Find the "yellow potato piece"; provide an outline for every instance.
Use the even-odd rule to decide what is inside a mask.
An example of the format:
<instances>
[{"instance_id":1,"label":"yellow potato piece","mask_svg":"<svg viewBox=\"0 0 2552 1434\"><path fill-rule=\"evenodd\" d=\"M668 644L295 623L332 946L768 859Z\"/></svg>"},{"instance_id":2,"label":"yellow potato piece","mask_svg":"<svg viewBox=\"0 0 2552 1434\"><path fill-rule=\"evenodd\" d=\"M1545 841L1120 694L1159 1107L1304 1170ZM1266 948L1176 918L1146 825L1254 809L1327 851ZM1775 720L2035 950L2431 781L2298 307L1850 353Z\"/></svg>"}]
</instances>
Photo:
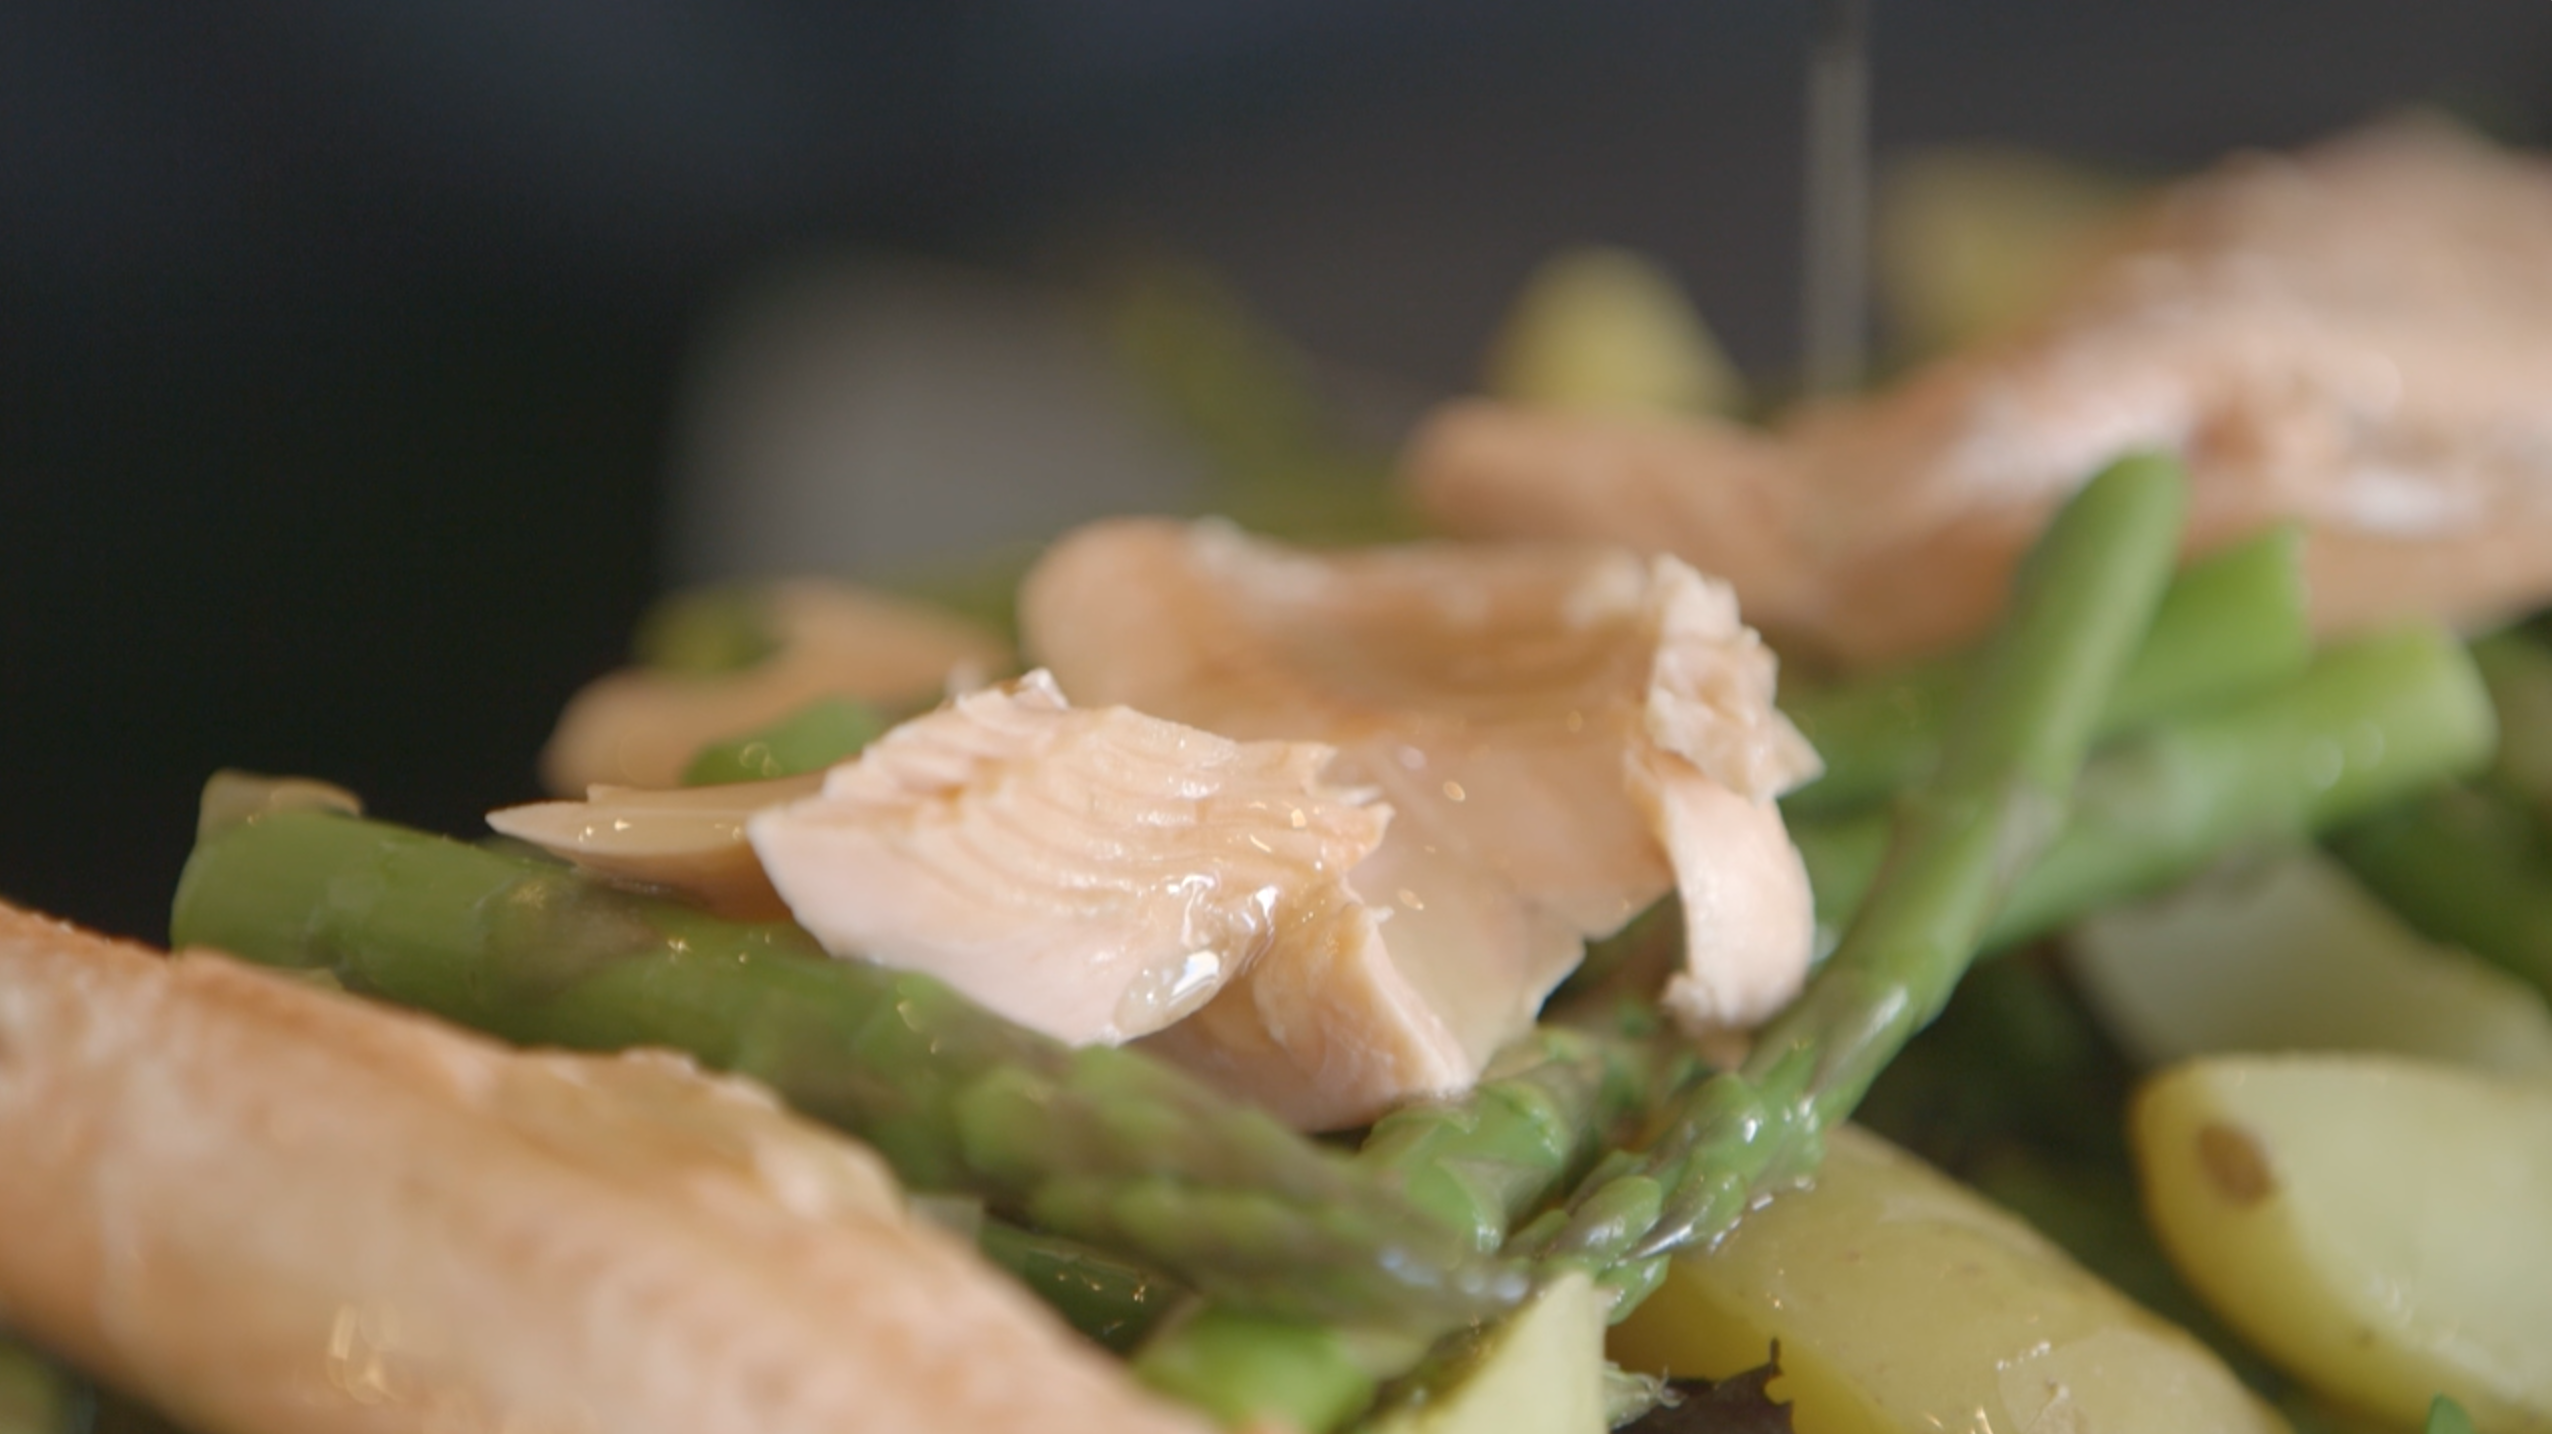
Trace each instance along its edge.
<instances>
[{"instance_id":1,"label":"yellow potato piece","mask_svg":"<svg viewBox=\"0 0 2552 1434\"><path fill-rule=\"evenodd\" d=\"M1774 1198L1710 1252L1678 1258L1661 1289L1612 1333L1611 1354L1629 1369L1716 1379L1759 1365L1778 1339L1783 1372L1771 1392L1791 1402L1799 1434L2133 1434L2201 1434L2280 1430L2285 1426L2199 1343L2098 1280L2021 1221L1876 1137L1850 1127L1835 1132L1814 1187Z\"/></svg>"},{"instance_id":2,"label":"yellow potato piece","mask_svg":"<svg viewBox=\"0 0 2552 1434\"><path fill-rule=\"evenodd\" d=\"M1468 1367L1457 1371L1436 1396L1416 1406L1391 1410L1373 1425L1369 1434L1603 1434L1607 1427L1603 1370L1603 1312L1588 1278L1572 1274L1555 1282L1489 1338Z\"/></svg>"},{"instance_id":3,"label":"yellow potato piece","mask_svg":"<svg viewBox=\"0 0 2552 1434\"><path fill-rule=\"evenodd\" d=\"M2436 1393L2454 1396L2485 1434L2552 1429L2552 1088L2390 1056L2227 1056L2191 1062L2162 1074L2138 1097L2132 1128L2150 1220L2183 1276L2236 1329L2328 1399L2415 1428Z\"/></svg>"}]
</instances>

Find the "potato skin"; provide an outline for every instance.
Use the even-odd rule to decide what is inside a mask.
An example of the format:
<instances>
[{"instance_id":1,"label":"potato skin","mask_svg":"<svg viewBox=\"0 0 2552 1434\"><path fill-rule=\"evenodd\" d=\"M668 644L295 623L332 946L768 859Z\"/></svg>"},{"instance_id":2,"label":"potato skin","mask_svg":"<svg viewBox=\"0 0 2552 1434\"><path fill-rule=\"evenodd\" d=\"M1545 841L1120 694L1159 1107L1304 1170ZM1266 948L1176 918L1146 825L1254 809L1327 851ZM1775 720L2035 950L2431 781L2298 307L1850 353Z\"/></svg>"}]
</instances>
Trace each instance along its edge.
<instances>
[{"instance_id":1,"label":"potato skin","mask_svg":"<svg viewBox=\"0 0 2552 1434\"><path fill-rule=\"evenodd\" d=\"M1761 1364L1777 1339L1784 1373L1772 1392L1792 1402L1800 1434L1890 1434L1901 1431L2061 1428L2085 1434L2250 1434L2284 1428L2202 1345L2094 1277L2019 1220L1875 1136L1850 1126L1834 1133L1815 1186L1777 1197L1711 1251L1678 1258L1664 1286L1613 1333L1611 1355L1629 1368L1716 1379Z\"/></svg>"}]
</instances>

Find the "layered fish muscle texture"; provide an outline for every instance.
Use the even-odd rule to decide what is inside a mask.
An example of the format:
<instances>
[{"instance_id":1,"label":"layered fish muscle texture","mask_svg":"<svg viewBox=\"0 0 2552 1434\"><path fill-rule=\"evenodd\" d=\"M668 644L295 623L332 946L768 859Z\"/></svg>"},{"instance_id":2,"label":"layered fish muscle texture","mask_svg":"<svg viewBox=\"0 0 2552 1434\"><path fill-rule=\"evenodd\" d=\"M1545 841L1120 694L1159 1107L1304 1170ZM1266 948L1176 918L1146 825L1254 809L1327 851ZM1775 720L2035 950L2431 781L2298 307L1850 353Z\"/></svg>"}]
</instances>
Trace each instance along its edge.
<instances>
[{"instance_id":1,"label":"layered fish muscle texture","mask_svg":"<svg viewBox=\"0 0 2552 1434\"><path fill-rule=\"evenodd\" d=\"M758 814L747 825L754 850L796 919L836 954L930 972L999 1013L1073 1043L1118 1043L1196 1020L1227 989L1245 992L1167 1048L1300 1124L1354 1124L1378 1112L1363 1091L1442 1092L1467 1082L1455 1041L1385 953L1377 913L1345 881L1381 842L1391 815L1369 789L1342 789L1322 779L1333 752L1317 742L1240 741L1121 707L1073 708L1045 672L976 692L902 726L826 776L818 795Z\"/></svg>"},{"instance_id":2,"label":"layered fish muscle texture","mask_svg":"<svg viewBox=\"0 0 2552 1434\"><path fill-rule=\"evenodd\" d=\"M1455 1029L1469 1076L1524 1026L1591 937L1610 933L1671 888L1685 894L1693 960L1673 998L1698 1025L1743 1026L1763 1019L1795 993L1811 953L1807 882L1773 799L1817 770L1813 751L1772 705L1775 660L1740 620L1730 590L1679 563L1597 548L1430 544L1319 555L1251 538L1223 524L1131 519L1092 525L1057 543L1021 589L1025 642L1076 701L1121 703L1237 738L1315 740L1335 747L1327 780L1379 789L1396 814L1379 848L1348 876L1356 892L1388 913L1381 930L1394 966Z\"/></svg>"},{"instance_id":3,"label":"layered fish muscle texture","mask_svg":"<svg viewBox=\"0 0 2552 1434\"><path fill-rule=\"evenodd\" d=\"M892 1180L867 1150L787 1116L758 1087L703 1077L671 1055L531 1055L211 954L159 955L0 906L0 1231L44 1231L42 1239L0 1238L0 1306L23 1332L210 1434L379 1434L434 1429L633 1434L831 1434L1013 1428L1198 1434L1194 1420L1155 1402L951 1237L908 1217Z\"/></svg>"},{"instance_id":4,"label":"layered fish muscle texture","mask_svg":"<svg viewBox=\"0 0 2552 1434\"><path fill-rule=\"evenodd\" d=\"M1707 419L1622 418L1465 403L1438 413L1411 447L1403 471L1422 509L1454 531L1478 536L1561 534L1677 553L1732 580L1757 624L1843 661L1868 664L1952 646L1980 632L2000 606L2012 565L2061 498L2115 456L2149 449L2181 456L2193 482L2188 543L2208 550L2290 517L2304 522L2315 624L2327 633L2356 632L2415 615L2478 625L2552 600L2552 307L2552 168L2429 120L2399 120L2287 157L2247 155L2169 191L2108 238L2104 257L2035 324L1933 364L1875 396L1809 403L1766 431Z\"/></svg>"}]
</instances>

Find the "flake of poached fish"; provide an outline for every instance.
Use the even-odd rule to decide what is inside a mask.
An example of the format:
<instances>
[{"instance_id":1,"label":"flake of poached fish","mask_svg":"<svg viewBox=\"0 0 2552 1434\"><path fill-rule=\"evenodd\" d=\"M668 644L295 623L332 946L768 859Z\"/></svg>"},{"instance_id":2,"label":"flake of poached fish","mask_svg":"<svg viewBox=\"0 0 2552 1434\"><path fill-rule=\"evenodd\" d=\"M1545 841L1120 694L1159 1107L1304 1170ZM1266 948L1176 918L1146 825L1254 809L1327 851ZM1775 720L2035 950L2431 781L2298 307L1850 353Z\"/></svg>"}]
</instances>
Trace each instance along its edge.
<instances>
[{"instance_id":1,"label":"flake of poached fish","mask_svg":"<svg viewBox=\"0 0 2552 1434\"><path fill-rule=\"evenodd\" d=\"M521 1051L202 951L164 958L0 905L0 1230L0 1299L15 1326L197 1427L313 1434L438 1430L565 1434L832 1434L1017 1429L1203 1434L1201 1422L1150 1397L961 1243L911 1217L883 1164L866 1150L787 1114L764 1092L657 1053L597 1058Z\"/></svg>"},{"instance_id":2,"label":"flake of poached fish","mask_svg":"<svg viewBox=\"0 0 2552 1434\"><path fill-rule=\"evenodd\" d=\"M815 794L822 784L818 774L759 781L666 789L649 789L596 785L583 800L526 804L489 813L486 821L499 833L527 842L615 884L672 892L733 920L773 920L789 915L746 838L746 821L758 811Z\"/></svg>"},{"instance_id":3,"label":"flake of poached fish","mask_svg":"<svg viewBox=\"0 0 2552 1434\"><path fill-rule=\"evenodd\" d=\"M1319 780L1330 749L1308 742L1240 742L1119 707L1074 709L1041 671L970 695L896 729L826 776L819 795L757 814L746 825L755 852L794 916L832 952L932 973L1001 1014L1071 1042L1118 1042L1170 1027L1235 986L1253 993L1248 1047L1222 1057L1269 1107L1303 1124L1332 1125L1370 1118L1375 1108L1342 1105L1317 1079L1340 1064L1343 1039L1394 1088L1441 1091L1458 1084L1442 1023L1428 1021L1383 951L1375 915L1344 880L1381 840L1391 813L1367 792L1336 789Z\"/></svg>"},{"instance_id":4,"label":"flake of poached fish","mask_svg":"<svg viewBox=\"0 0 2552 1434\"><path fill-rule=\"evenodd\" d=\"M1318 556L1250 539L1223 525L1125 519L1086 527L1055 546L1021 590L1026 644L1078 700L1124 703L1236 737L1315 740L1336 746L1328 779L1379 788L1398 814L1380 849L1349 876L1359 894L1392 910L1382 933L1400 972L1460 1034L1473 1075L1497 1045L1519 1033L1592 935L1609 934L1673 886L1687 903L1689 969L1675 987L1678 1006L1702 1027L1750 1026L1795 995L1811 955L1812 923L1806 878L1773 799L1818 770L1813 751L1772 705L1775 661L1738 618L1732 593L1682 564L1607 549L1431 544Z\"/></svg>"},{"instance_id":5,"label":"flake of poached fish","mask_svg":"<svg viewBox=\"0 0 2552 1434\"><path fill-rule=\"evenodd\" d=\"M2192 478L2191 545L2209 549L2287 517L2304 521L2315 622L2325 631L2351 631L2416 614L2479 624L2552 600L2552 283L2552 164L2500 150L2434 122L2394 122L2284 159L2249 155L2167 193L2106 245L2107 255L2039 322L1871 397L1811 403L1767 433L1709 420L1615 419L1462 403L1436 416L1413 444L1403 470L1421 506L1456 531L1482 536L1559 535L1677 553L1732 580L1756 621L1856 664L1904 657L1970 638L1999 610L2012 565L2060 500L2110 459L2139 447L2180 454Z\"/></svg>"}]
</instances>

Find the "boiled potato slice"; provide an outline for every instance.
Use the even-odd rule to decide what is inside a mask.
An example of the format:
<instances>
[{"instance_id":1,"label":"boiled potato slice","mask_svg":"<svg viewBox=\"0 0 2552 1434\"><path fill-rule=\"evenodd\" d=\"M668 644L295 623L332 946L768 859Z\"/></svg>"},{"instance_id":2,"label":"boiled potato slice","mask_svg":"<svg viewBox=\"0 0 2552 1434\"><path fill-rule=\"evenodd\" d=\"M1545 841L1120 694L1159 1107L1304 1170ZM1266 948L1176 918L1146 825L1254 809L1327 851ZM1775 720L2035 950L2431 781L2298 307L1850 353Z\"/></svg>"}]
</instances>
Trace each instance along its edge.
<instances>
[{"instance_id":1,"label":"boiled potato slice","mask_svg":"<svg viewBox=\"0 0 2552 1434\"><path fill-rule=\"evenodd\" d=\"M1631 1369L1717 1379L1760 1364L1778 1339L1783 1373L1772 1392L1791 1401L1799 1434L2002 1434L2033 1430L2088 1434L2203 1434L2284 1427L2203 1346L2098 1280L2022 1222L1874 1136L1848 1126L1831 1137L1826 1160L1812 1188L1777 1196L1711 1251L1677 1258L1662 1288L1613 1333L1612 1356Z\"/></svg>"},{"instance_id":2,"label":"boiled potato slice","mask_svg":"<svg viewBox=\"0 0 2552 1434\"><path fill-rule=\"evenodd\" d=\"M2287 1056L2214 1057L2170 1069L2139 1094L2132 1128L2149 1217L2186 1281L2264 1352L2330 1399L2414 1427L2438 1392L2456 1398L2485 1434L2552 1428L2552 1091L2393 1056Z\"/></svg>"},{"instance_id":3,"label":"boiled potato slice","mask_svg":"<svg viewBox=\"0 0 2552 1434\"><path fill-rule=\"evenodd\" d=\"M1728 412L1743 402L1743 381L1676 279L1657 263L1627 250L1586 246L1561 253L1540 266L1526 284L1491 349L1489 391L1513 402L1609 413Z\"/></svg>"},{"instance_id":4,"label":"boiled potato slice","mask_svg":"<svg viewBox=\"0 0 2552 1434\"><path fill-rule=\"evenodd\" d=\"M2078 926L2068 943L2068 966L2108 1029L2139 1062L2156 1066L2199 1055L2272 1050L2385 1051L2470 1065L2503 1074L2552 1078L2552 1013L2534 987L2458 949L2431 943L2405 926L2328 857L2310 849L2218 871L2159 899L2106 912Z\"/></svg>"},{"instance_id":5,"label":"boiled potato slice","mask_svg":"<svg viewBox=\"0 0 2552 1434\"><path fill-rule=\"evenodd\" d=\"M1603 1384L1603 1314L1589 1279L1573 1274L1554 1283L1492 1335L1467 1366L1455 1371L1437 1394L1425 1403L1392 1411L1374 1424L1369 1434L1603 1434L1607 1427Z\"/></svg>"}]
</instances>

